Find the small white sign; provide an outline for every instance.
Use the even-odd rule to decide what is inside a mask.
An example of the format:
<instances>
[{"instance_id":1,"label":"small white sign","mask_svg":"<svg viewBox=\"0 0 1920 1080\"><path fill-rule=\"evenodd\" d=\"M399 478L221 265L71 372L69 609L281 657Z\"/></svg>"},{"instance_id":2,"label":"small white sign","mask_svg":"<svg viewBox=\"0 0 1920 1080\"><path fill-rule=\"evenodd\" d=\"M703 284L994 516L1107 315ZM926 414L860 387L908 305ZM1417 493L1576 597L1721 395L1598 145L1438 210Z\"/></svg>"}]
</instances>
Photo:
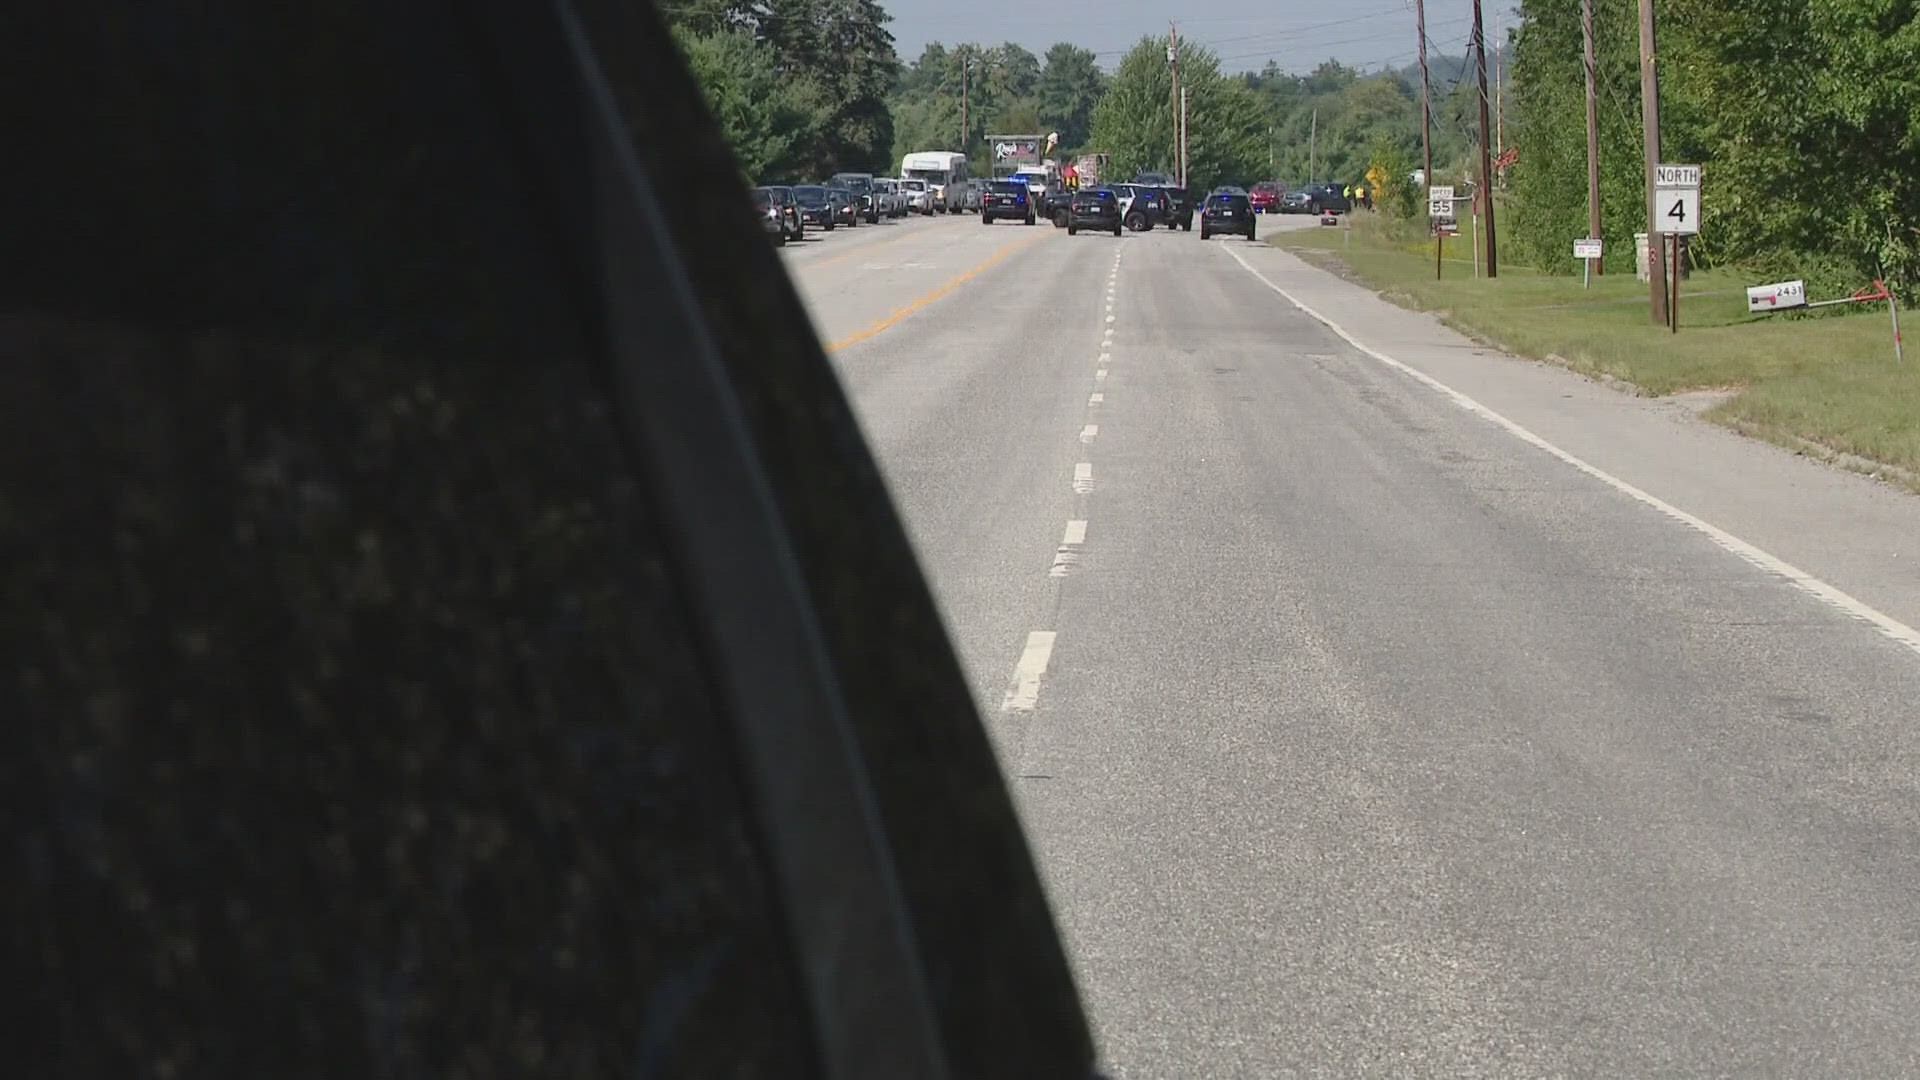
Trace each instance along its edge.
<instances>
[{"instance_id":1,"label":"small white sign","mask_svg":"<svg viewBox=\"0 0 1920 1080\"><path fill-rule=\"evenodd\" d=\"M1438 186L1429 186L1429 217L1443 217L1452 216L1453 212L1454 191L1452 185Z\"/></svg>"},{"instance_id":2,"label":"small white sign","mask_svg":"<svg viewBox=\"0 0 1920 1080\"><path fill-rule=\"evenodd\" d=\"M1658 164L1655 169L1655 187L1699 189L1701 182L1701 169L1700 165L1678 164Z\"/></svg>"},{"instance_id":3,"label":"small white sign","mask_svg":"<svg viewBox=\"0 0 1920 1080\"><path fill-rule=\"evenodd\" d=\"M1750 287L1746 290L1749 313L1760 313L1807 306L1807 302L1804 281L1793 281Z\"/></svg>"},{"instance_id":4,"label":"small white sign","mask_svg":"<svg viewBox=\"0 0 1920 1080\"><path fill-rule=\"evenodd\" d=\"M1694 235L1699 233L1700 193L1698 187L1656 187L1654 217L1650 231L1656 233Z\"/></svg>"},{"instance_id":5,"label":"small white sign","mask_svg":"<svg viewBox=\"0 0 1920 1080\"><path fill-rule=\"evenodd\" d=\"M1575 240L1573 246L1573 257L1579 259L1598 259L1603 257L1603 241L1599 239L1586 238Z\"/></svg>"}]
</instances>

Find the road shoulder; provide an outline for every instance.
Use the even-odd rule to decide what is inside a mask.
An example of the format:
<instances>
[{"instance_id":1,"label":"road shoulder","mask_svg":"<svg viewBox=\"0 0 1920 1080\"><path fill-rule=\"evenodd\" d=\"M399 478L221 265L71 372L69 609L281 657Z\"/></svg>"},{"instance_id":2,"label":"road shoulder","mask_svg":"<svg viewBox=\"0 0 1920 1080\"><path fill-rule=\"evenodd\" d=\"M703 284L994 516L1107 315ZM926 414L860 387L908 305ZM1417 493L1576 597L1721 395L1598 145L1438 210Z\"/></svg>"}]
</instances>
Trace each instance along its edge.
<instances>
[{"instance_id":1,"label":"road shoulder","mask_svg":"<svg viewBox=\"0 0 1920 1080\"><path fill-rule=\"evenodd\" d=\"M1465 395L1593 466L1856 597L1908 625L1920 624L1920 500L1886 485L1702 422L1684 407L1654 399L1631 397L1565 369L1496 352L1445 326L1435 316L1398 307L1366 288L1320 269L1277 247L1250 244L1233 252L1285 294L1368 348ZM1569 469L1569 483L1591 481Z\"/></svg>"}]
</instances>

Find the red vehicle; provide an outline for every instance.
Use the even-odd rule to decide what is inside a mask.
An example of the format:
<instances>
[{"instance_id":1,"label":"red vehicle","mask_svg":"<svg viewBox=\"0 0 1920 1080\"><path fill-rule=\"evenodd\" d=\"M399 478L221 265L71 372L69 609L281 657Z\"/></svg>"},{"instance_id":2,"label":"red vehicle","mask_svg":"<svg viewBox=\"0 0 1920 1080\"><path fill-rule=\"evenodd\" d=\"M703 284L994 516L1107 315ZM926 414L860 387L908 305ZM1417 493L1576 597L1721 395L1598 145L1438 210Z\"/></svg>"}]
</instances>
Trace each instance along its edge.
<instances>
[{"instance_id":1,"label":"red vehicle","mask_svg":"<svg viewBox=\"0 0 1920 1080\"><path fill-rule=\"evenodd\" d=\"M1248 196L1254 213L1259 214L1279 212L1281 199L1285 192L1280 184L1273 182L1262 182L1255 184Z\"/></svg>"}]
</instances>

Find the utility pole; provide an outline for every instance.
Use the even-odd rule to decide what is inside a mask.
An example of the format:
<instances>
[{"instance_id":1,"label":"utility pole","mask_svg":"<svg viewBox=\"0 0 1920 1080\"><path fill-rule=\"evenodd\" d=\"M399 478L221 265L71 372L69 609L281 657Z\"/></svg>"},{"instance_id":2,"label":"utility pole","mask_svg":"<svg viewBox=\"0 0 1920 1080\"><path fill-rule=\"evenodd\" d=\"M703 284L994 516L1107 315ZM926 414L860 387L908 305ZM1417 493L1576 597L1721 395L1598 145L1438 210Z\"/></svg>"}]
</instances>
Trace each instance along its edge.
<instances>
[{"instance_id":1,"label":"utility pole","mask_svg":"<svg viewBox=\"0 0 1920 1080\"><path fill-rule=\"evenodd\" d=\"M1482 18L1482 0L1473 0L1473 36L1478 60L1480 183L1476 195L1484 212L1485 223L1486 275L1489 279L1498 278L1497 237L1493 199L1493 177L1489 147L1490 136L1486 49Z\"/></svg>"},{"instance_id":2,"label":"utility pole","mask_svg":"<svg viewBox=\"0 0 1920 1080\"><path fill-rule=\"evenodd\" d=\"M1494 77L1495 141L1495 151L1497 156L1503 156L1505 152L1503 114L1501 106L1503 85L1502 73L1502 55L1504 40L1500 29L1499 10L1496 6L1493 22L1495 43L1494 56ZM1499 171L1503 179L1504 168Z\"/></svg>"},{"instance_id":3,"label":"utility pole","mask_svg":"<svg viewBox=\"0 0 1920 1080\"><path fill-rule=\"evenodd\" d=\"M1595 43L1593 15L1593 0L1583 0L1583 25L1585 73L1589 224L1588 237L1599 240L1602 235L1597 105ZM1604 273L1604 259L1588 259L1588 270L1595 275Z\"/></svg>"},{"instance_id":4,"label":"utility pole","mask_svg":"<svg viewBox=\"0 0 1920 1080\"><path fill-rule=\"evenodd\" d=\"M959 153L969 156L969 140L970 128L969 121L968 78L971 59L970 52L963 46L960 51L962 86L962 103Z\"/></svg>"},{"instance_id":5,"label":"utility pole","mask_svg":"<svg viewBox=\"0 0 1920 1080\"><path fill-rule=\"evenodd\" d=\"M1188 163L1187 121L1188 114L1187 105L1188 100L1187 89L1183 87L1180 92L1180 129L1179 156L1180 164L1178 174L1179 186L1184 189L1187 185Z\"/></svg>"},{"instance_id":6,"label":"utility pole","mask_svg":"<svg viewBox=\"0 0 1920 1080\"><path fill-rule=\"evenodd\" d=\"M1310 125L1310 147L1308 183L1310 187L1315 181L1315 156L1317 145L1317 106L1312 110Z\"/></svg>"},{"instance_id":7,"label":"utility pole","mask_svg":"<svg viewBox=\"0 0 1920 1080\"><path fill-rule=\"evenodd\" d=\"M1434 174L1432 169L1430 80L1427 56L1427 36L1425 32L1424 9L1424 0L1415 0L1420 65L1423 126L1423 185L1429 189L1433 186ZM1434 225L1435 237L1436 280L1442 275L1442 237L1436 221Z\"/></svg>"},{"instance_id":8,"label":"utility pole","mask_svg":"<svg viewBox=\"0 0 1920 1080\"><path fill-rule=\"evenodd\" d=\"M1175 173L1184 181L1184 163L1182 153L1184 142L1181 104L1182 100L1179 75L1179 62L1177 25L1170 21L1170 33L1168 51L1168 57L1171 70L1173 101L1170 103L1174 114L1174 145Z\"/></svg>"},{"instance_id":9,"label":"utility pole","mask_svg":"<svg viewBox=\"0 0 1920 1080\"><path fill-rule=\"evenodd\" d=\"M1655 181L1660 152L1659 91L1656 61L1655 21L1652 0L1639 0L1641 69L1645 170L1645 207L1648 235L1648 263L1652 321L1654 325L1669 325L1666 289L1666 268L1664 264L1664 234L1655 230ZM1656 243L1662 245L1661 250L1655 250Z\"/></svg>"}]
</instances>

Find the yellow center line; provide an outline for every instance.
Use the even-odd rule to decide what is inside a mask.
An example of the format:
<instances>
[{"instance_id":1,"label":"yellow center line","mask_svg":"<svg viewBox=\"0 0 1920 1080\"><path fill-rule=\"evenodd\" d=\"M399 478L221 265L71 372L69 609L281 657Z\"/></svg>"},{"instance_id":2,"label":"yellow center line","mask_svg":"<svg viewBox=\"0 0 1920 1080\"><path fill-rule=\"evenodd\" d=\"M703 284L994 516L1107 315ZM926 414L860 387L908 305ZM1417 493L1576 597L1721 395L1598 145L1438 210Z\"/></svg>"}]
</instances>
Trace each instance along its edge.
<instances>
[{"instance_id":1,"label":"yellow center line","mask_svg":"<svg viewBox=\"0 0 1920 1080\"><path fill-rule=\"evenodd\" d=\"M1009 244L986 260L863 330L827 346L828 352L836 352L875 337L906 318L942 298L1012 255L1042 240L1045 236L1037 236Z\"/></svg>"}]
</instances>

